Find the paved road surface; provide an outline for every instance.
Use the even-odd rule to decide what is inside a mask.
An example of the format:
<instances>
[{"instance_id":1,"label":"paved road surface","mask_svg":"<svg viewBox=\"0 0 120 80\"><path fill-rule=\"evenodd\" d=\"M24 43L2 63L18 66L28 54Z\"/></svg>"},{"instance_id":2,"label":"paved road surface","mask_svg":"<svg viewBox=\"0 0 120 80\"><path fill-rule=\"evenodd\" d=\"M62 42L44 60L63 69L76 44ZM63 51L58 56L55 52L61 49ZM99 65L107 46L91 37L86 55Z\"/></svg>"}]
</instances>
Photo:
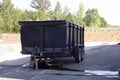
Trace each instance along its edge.
<instances>
[{"instance_id":1,"label":"paved road surface","mask_svg":"<svg viewBox=\"0 0 120 80\"><path fill-rule=\"evenodd\" d=\"M92 76L90 75L82 75L85 74L84 70L90 70L91 72L95 70L106 71L117 71L120 67L120 45L103 45L105 46L100 45L102 46L87 47L86 50L86 59L82 62L78 64L79 63L74 63L74 60L72 58L64 59L57 59L54 63L63 65L63 67L70 69L74 69L79 70L81 71L69 71L71 70L66 71L62 70L44 69L36 70L31 68L27 66L23 67L24 63L26 66L29 62L29 57L25 57L18 59L14 60L10 60L2 62L0 62L0 80L120 80L120 78L119 77L107 76L98 76L94 74Z\"/></svg>"}]
</instances>

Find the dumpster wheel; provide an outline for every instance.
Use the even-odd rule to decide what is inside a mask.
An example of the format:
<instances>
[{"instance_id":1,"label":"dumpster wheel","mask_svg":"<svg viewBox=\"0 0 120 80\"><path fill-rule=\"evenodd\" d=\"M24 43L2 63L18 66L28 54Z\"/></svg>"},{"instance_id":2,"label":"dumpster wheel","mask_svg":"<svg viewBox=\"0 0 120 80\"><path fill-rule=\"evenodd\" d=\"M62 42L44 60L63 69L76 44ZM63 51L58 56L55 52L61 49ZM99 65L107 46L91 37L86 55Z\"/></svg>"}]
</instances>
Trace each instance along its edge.
<instances>
[{"instance_id":1,"label":"dumpster wheel","mask_svg":"<svg viewBox=\"0 0 120 80\"><path fill-rule=\"evenodd\" d=\"M76 63L79 63L80 61L79 53L80 55L79 51L80 53L79 47L74 47L73 50L73 56L75 60Z\"/></svg>"},{"instance_id":2,"label":"dumpster wheel","mask_svg":"<svg viewBox=\"0 0 120 80\"><path fill-rule=\"evenodd\" d=\"M84 47L82 47L81 50L81 60L82 62L85 58L85 54Z\"/></svg>"},{"instance_id":3,"label":"dumpster wheel","mask_svg":"<svg viewBox=\"0 0 120 80\"><path fill-rule=\"evenodd\" d=\"M79 56L79 54L75 54L74 56L76 64L77 63L81 62L80 61Z\"/></svg>"}]
</instances>

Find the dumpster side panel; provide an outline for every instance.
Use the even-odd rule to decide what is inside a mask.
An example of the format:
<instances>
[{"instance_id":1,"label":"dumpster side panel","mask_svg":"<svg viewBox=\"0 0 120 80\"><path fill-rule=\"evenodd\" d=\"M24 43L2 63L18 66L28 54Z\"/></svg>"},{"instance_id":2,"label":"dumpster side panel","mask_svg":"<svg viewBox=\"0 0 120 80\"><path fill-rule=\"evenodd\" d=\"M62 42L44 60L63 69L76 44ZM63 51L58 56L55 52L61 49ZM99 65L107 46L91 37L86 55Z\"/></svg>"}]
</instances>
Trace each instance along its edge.
<instances>
[{"instance_id":1,"label":"dumpster side panel","mask_svg":"<svg viewBox=\"0 0 120 80\"><path fill-rule=\"evenodd\" d=\"M43 43L42 39L43 41L42 36L43 36L42 33L41 28L43 27L32 28L34 27L23 27L22 31L21 29L21 35L22 33L21 37L22 41L21 39L22 43L22 44L25 48L25 46L28 47L37 47L35 46L39 47L42 47L42 41Z\"/></svg>"},{"instance_id":2,"label":"dumpster side panel","mask_svg":"<svg viewBox=\"0 0 120 80\"><path fill-rule=\"evenodd\" d=\"M46 27L45 28L45 47L48 48L62 48L66 47L66 34L67 30L66 26L56 26L48 27L50 26Z\"/></svg>"}]
</instances>

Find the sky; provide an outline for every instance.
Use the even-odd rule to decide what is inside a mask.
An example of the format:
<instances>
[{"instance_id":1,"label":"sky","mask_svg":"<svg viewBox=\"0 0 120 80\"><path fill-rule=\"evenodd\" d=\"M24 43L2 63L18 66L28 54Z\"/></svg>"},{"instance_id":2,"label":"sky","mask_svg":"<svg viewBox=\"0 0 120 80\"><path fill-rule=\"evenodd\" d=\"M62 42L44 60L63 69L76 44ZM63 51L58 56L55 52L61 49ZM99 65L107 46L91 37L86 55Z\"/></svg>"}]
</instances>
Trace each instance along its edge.
<instances>
[{"instance_id":1,"label":"sky","mask_svg":"<svg viewBox=\"0 0 120 80\"><path fill-rule=\"evenodd\" d=\"M56 5L57 1L61 1L60 2L62 6L63 9L65 6L68 6L70 9L72 13L74 13L78 11L79 5L81 2L82 2L85 8L85 12L88 8L89 9L95 8L98 9L100 16L105 18L108 23L109 24L116 25L120 25L120 1L118 0L50 0L51 2L51 8L53 11ZM15 7L22 9L29 9L33 10L32 9L30 6L30 4L32 0L11 0Z\"/></svg>"}]
</instances>

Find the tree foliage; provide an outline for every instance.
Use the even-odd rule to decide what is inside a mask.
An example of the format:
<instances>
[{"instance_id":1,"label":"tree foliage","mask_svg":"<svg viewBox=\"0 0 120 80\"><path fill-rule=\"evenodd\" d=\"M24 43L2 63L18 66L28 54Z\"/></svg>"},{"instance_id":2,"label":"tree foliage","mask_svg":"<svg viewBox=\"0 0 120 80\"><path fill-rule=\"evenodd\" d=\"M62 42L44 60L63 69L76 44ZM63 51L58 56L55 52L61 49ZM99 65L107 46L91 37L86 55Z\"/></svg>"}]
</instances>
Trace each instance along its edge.
<instances>
[{"instance_id":1,"label":"tree foliage","mask_svg":"<svg viewBox=\"0 0 120 80\"><path fill-rule=\"evenodd\" d=\"M68 6L65 6L64 8L63 15L67 16L70 12L70 10Z\"/></svg>"},{"instance_id":2,"label":"tree foliage","mask_svg":"<svg viewBox=\"0 0 120 80\"><path fill-rule=\"evenodd\" d=\"M78 12L77 13L77 19L78 17L77 21L78 19L77 23L81 25L85 25L85 22L83 20L85 14L84 10L85 12L85 9L83 3L80 3Z\"/></svg>"},{"instance_id":3,"label":"tree foliage","mask_svg":"<svg viewBox=\"0 0 120 80\"><path fill-rule=\"evenodd\" d=\"M84 20L83 19L85 12L84 13L85 9L83 3L80 3L78 13L77 11L77 16L80 20Z\"/></svg>"},{"instance_id":4,"label":"tree foliage","mask_svg":"<svg viewBox=\"0 0 120 80\"><path fill-rule=\"evenodd\" d=\"M93 8L94 9L88 9L86 12L86 14L84 20L87 26L94 27L99 27L101 23L100 18L100 14L99 16L98 10Z\"/></svg>"},{"instance_id":5,"label":"tree foliage","mask_svg":"<svg viewBox=\"0 0 120 80\"><path fill-rule=\"evenodd\" d=\"M107 26L107 22L102 16L100 19L101 22L100 27L106 27Z\"/></svg>"},{"instance_id":6,"label":"tree foliage","mask_svg":"<svg viewBox=\"0 0 120 80\"><path fill-rule=\"evenodd\" d=\"M66 17L66 20L73 22L74 20L73 16L70 12Z\"/></svg>"},{"instance_id":7,"label":"tree foliage","mask_svg":"<svg viewBox=\"0 0 120 80\"><path fill-rule=\"evenodd\" d=\"M0 30L2 30L2 32L9 33L14 33L12 32L16 33L20 31L20 27L18 23L19 21L28 20L26 21L31 20L35 20L33 21L40 20L50 20L54 17L55 17L59 20L67 20L75 23L81 25L85 25L89 27L104 27L108 26L107 22L104 18L100 16L98 10L93 8L92 9L88 9L85 13L84 5L81 3L80 3L78 11L75 13L71 13L69 7L67 6L66 5L63 9L61 3L59 1L57 2L54 10L50 10L51 5L50 0L32 0L31 4L30 4L32 8L36 9L36 11L27 10L23 10L16 8L14 8L14 6L11 1L12 0L3 0L3 2L0 2Z\"/></svg>"},{"instance_id":8,"label":"tree foliage","mask_svg":"<svg viewBox=\"0 0 120 80\"><path fill-rule=\"evenodd\" d=\"M38 12L40 10L45 11L49 10L49 9L51 5L51 4L49 0L32 0L31 5L31 7L36 9Z\"/></svg>"},{"instance_id":9,"label":"tree foliage","mask_svg":"<svg viewBox=\"0 0 120 80\"><path fill-rule=\"evenodd\" d=\"M51 5L50 1L48 0L32 0L31 5L31 7L36 9L38 11L33 13L34 14L34 18L36 18L33 20L47 20L52 16L50 16L52 12L52 11L49 10L49 9Z\"/></svg>"},{"instance_id":10,"label":"tree foliage","mask_svg":"<svg viewBox=\"0 0 120 80\"><path fill-rule=\"evenodd\" d=\"M4 25L3 32L9 31L7 32L12 32L13 24L12 26L13 22L14 14L13 16L14 10L14 6L11 2L11 0L4 0L2 4L1 5L1 10L2 18L4 22Z\"/></svg>"},{"instance_id":11,"label":"tree foliage","mask_svg":"<svg viewBox=\"0 0 120 80\"><path fill-rule=\"evenodd\" d=\"M57 1L54 12L54 15L58 20L63 18L62 7L60 2L58 1Z\"/></svg>"}]
</instances>

